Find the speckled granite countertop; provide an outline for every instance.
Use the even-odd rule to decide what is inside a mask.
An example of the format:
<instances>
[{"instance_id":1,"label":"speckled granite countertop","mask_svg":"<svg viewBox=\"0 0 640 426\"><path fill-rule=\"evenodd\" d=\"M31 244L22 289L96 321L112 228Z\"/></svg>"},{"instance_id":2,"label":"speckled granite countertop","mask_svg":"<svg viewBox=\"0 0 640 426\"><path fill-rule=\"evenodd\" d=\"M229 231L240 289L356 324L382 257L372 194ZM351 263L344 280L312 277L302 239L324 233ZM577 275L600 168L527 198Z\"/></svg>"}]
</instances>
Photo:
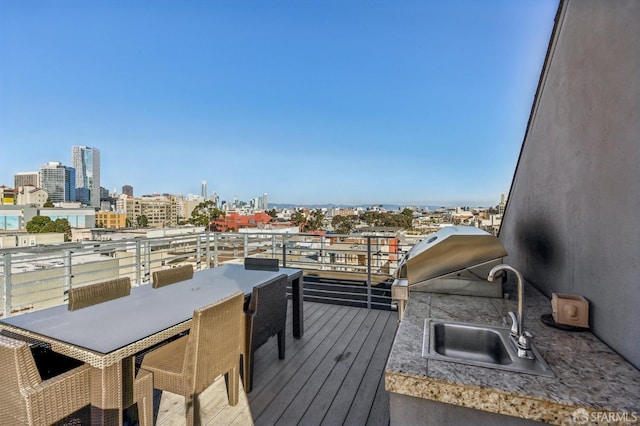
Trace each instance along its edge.
<instances>
[{"instance_id":1,"label":"speckled granite countertop","mask_svg":"<svg viewBox=\"0 0 640 426\"><path fill-rule=\"evenodd\" d=\"M534 334L536 347L555 373L555 378L505 371L431 359L422 357L424 319L429 318L501 326L503 317L510 311L516 311L516 300L511 300L417 292L411 291L403 320L400 325L387 363L385 378L386 389L391 392L507 415L542 421L553 424L576 424L587 415L590 420L608 420L627 413L624 419L640 423L640 372L613 351L590 332L567 332L546 326L540 322L540 315L552 313L550 301L530 285L526 285L524 301L524 328Z\"/></svg>"}]
</instances>

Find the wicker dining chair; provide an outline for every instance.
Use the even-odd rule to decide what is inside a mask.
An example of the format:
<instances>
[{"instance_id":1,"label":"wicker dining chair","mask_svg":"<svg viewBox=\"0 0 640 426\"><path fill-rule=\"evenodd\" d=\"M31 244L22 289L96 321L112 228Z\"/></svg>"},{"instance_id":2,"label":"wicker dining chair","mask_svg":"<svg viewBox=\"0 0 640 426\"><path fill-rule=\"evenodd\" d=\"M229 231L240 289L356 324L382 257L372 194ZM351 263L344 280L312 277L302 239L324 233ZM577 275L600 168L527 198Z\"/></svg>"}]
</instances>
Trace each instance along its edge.
<instances>
[{"instance_id":1,"label":"wicker dining chair","mask_svg":"<svg viewBox=\"0 0 640 426\"><path fill-rule=\"evenodd\" d=\"M152 284L153 288L157 288L178 282L186 280L193 278L194 271L192 265L183 265L177 267L164 270L158 271L153 272L152 277Z\"/></svg>"},{"instance_id":2,"label":"wicker dining chair","mask_svg":"<svg viewBox=\"0 0 640 426\"><path fill-rule=\"evenodd\" d=\"M266 343L271 336L277 335L279 359L285 359L285 337L287 306L287 298L286 294L287 276L283 274L274 281L254 287L245 315L245 338L242 348L242 375L245 392L249 393L252 389L253 377L254 352L261 346Z\"/></svg>"},{"instance_id":3,"label":"wicker dining chair","mask_svg":"<svg viewBox=\"0 0 640 426\"><path fill-rule=\"evenodd\" d=\"M72 288L69 292L69 300L68 309L71 311L84 308L121 297L128 296L131 290L130 277L125 277L86 286ZM153 383L151 374L143 373L134 377L133 388L133 402L137 404L140 421L141 426L153 426ZM132 370L130 374L135 374Z\"/></svg>"},{"instance_id":4,"label":"wicker dining chair","mask_svg":"<svg viewBox=\"0 0 640 426\"><path fill-rule=\"evenodd\" d=\"M68 308L71 311L84 308L93 305L129 295L131 290L130 277L124 277L86 286L71 288L68 294L69 299Z\"/></svg>"},{"instance_id":5,"label":"wicker dining chair","mask_svg":"<svg viewBox=\"0 0 640 426\"><path fill-rule=\"evenodd\" d=\"M72 418L76 421L87 422L89 415L87 408L83 414L82 409L90 405L91 386L90 385L91 367L85 364L45 380L41 377L28 344L23 341L0 335L0 386L2 390L0 394L0 425L49 425L67 418Z\"/></svg>"},{"instance_id":6,"label":"wicker dining chair","mask_svg":"<svg viewBox=\"0 0 640 426\"><path fill-rule=\"evenodd\" d=\"M153 426L153 377L151 372L144 370L138 370L138 374L134 376L133 393L133 402L137 405L138 415L138 423L142 426Z\"/></svg>"},{"instance_id":7,"label":"wicker dining chair","mask_svg":"<svg viewBox=\"0 0 640 426\"><path fill-rule=\"evenodd\" d=\"M187 426L199 422L199 394L212 384L218 375L225 374L227 379L229 405L233 406L237 405L239 396L239 361L242 329L241 325L244 296L240 291L218 302L195 310L189 334L172 341L146 354L143 359L140 371L146 370L153 372L154 388L185 396Z\"/></svg>"}]
</instances>

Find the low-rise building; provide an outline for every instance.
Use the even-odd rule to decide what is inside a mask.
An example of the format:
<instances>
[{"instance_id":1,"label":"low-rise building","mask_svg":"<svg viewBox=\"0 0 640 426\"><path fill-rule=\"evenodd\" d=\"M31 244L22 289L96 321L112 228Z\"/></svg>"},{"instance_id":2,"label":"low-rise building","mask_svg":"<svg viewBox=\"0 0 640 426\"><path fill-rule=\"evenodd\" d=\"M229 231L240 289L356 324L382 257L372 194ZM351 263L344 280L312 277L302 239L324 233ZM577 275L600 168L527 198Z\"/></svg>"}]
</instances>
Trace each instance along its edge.
<instances>
[{"instance_id":1,"label":"low-rise building","mask_svg":"<svg viewBox=\"0 0 640 426\"><path fill-rule=\"evenodd\" d=\"M253 214L243 215L238 212L229 212L224 216L213 222L213 224L217 231L225 232L228 231L237 231L242 228L248 228L263 227L273 220L271 216L263 212L257 212Z\"/></svg>"},{"instance_id":2,"label":"low-rise building","mask_svg":"<svg viewBox=\"0 0 640 426\"><path fill-rule=\"evenodd\" d=\"M179 208L176 196L170 195L161 195L147 196L140 198L133 198L123 194L117 199L116 211L122 211L126 215L126 219L133 225L137 224L138 218L144 215L147 219L147 227L154 228L173 227L178 225Z\"/></svg>"},{"instance_id":3,"label":"low-rise building","mask_svg":"<svg viewBox=\"0 0 640 426\"><path fill-rule=\"evenodd\" d=\"M17 192L16 205L27 205L33 207L43 207L49 197L48 193L44 190L35 186L31 185L26 185L17 188Z\"/></svg>"},{"instance_id":4,"label":"low-rise building","mask_svg":"<svg viewBox=\"0 0 640 426\"><path fill-rule=\"evenodd\" d=\"M97 226L109 229L120 229L126 227L126 214L109 211L97 211L96 214L96 226Z\"/></svg>"}]
</instances>

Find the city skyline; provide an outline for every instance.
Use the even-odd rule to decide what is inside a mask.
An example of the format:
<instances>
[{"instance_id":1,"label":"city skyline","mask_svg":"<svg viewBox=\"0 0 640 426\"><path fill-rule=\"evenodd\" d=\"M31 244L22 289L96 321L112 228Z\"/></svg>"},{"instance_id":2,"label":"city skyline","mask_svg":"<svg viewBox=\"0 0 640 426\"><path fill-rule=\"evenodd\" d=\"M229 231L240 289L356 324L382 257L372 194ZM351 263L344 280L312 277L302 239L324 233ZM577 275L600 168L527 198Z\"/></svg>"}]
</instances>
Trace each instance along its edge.
<instances>
[{"instance_id":1,"label":"city skyline","mask_svg":"<svg viewBox=\"0 0 640 426\"><path fill-rule=\"evenodd\" d=\"M262 3L138 2L85 3L74 1L49 2L9 1L0 3L0 93L0 137L4 152L0 160L0 184L12 185L14 174L34 170L53 160L70 166L70 146L93 146L101 151L101 185L109 190L131 184L136 195L156 193L200 194L202 181L222 198L247 200L267 191L270 203L438 205L496 205L510 187L557 7L557 1L473 1L406 3Z\"/></svg>"}]
</instances>

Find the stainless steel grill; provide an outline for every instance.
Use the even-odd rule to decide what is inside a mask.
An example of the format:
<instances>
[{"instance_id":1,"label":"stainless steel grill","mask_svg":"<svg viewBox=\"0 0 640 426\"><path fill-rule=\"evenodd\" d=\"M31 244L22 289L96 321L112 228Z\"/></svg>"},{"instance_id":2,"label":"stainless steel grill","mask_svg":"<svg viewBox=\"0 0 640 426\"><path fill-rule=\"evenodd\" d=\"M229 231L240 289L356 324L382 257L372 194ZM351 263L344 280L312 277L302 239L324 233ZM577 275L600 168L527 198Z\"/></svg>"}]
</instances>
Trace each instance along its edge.
<instances>
[{"instance_id":1,"label":"stainless steel grill","mask_svg":"<svg viewBox=\"0 0 640 426\"><path fill-rule=\"evenodd\" d=\"M493 297L502 297L502 285L499 279L490 284L486 279L490 269L497 264L502 263L502 259L507 253L498 238L478 228L466 226L453 226L444 228L418 243L400 260L394 284L408 286L409 290Z\"/></svg>"}]
</instances>

